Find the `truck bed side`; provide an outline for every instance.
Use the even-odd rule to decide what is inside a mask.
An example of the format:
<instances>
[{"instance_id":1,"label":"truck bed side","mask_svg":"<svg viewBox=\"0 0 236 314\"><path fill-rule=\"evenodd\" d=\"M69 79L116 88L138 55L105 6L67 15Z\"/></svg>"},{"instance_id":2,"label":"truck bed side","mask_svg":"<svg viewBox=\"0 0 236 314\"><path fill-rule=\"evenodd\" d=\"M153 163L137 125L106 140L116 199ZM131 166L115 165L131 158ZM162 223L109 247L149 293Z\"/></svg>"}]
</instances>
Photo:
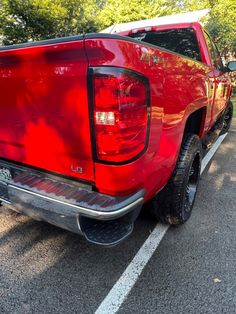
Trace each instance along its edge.
<instances>
[{"instance_id":1,"label":"truck bed side","mask_svg":"<svg viewBox=\"0 0 236 314\"><path fill-rule=\"evenodd\" d=\"M187 118L193 112L202 108L205 114L210 100L208 89L210 71L208 66L190 59L152 45L144 44L126 37L121 37L114 35L101 35L95 34L85 36L85 47L89 62L89 67L98 67L102 66L123 67L140 73L149 79L150 87L151 123L148 150L140 158L133 162L122 166L109 165L101 163L95 163L96 185L99 191L110 194L121 193L129 193L139 187L143 187L150 192L145 196L148 198L161 188L168 180L173 170L178 154L184 131ZM210 111L206 119L210 120ZM202 134L198 135L203 136L204 130L201 130Z\"/></svg>"}]
</instances>

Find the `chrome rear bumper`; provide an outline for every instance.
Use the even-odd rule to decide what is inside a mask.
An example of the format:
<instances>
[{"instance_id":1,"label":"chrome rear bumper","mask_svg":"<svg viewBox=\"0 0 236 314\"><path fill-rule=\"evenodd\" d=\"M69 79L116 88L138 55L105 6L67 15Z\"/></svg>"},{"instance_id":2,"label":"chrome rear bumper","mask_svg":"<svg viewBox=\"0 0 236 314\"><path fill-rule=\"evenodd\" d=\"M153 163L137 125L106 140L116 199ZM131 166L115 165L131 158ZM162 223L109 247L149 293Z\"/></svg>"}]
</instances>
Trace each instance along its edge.
<instances>
[{"instance_id":1,"label":"chrome rear bumper","mask_svg":"<svg viewBox=\"0 0 236 314\"><path fill-rule=\"evenodd\" d=\"M70 231L84 235L90 242L105 245L113 245L118 243L130 234L133 229L133 224L139 213L143 204L145 191L141 190L129 196L122 197L105 195L92 190L90 186L82 185L75 181L63 179L60 177L26 167L19 166L5 161L0 161L0 170L3 168L6 174L9 170L9 178L4 177L0 178L0 201L10 203L16 211L27 215L37 220L42 220Z\"/></svg>"}]
</instances>

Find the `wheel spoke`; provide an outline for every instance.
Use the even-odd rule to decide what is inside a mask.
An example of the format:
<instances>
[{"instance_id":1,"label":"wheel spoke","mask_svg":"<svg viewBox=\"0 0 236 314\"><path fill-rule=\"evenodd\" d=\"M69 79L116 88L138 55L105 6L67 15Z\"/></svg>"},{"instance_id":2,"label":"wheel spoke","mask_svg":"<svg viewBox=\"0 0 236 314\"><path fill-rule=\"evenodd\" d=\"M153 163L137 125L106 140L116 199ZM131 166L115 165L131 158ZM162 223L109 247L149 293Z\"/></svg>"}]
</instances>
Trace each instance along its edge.
<instances>
[{"instance_id":1,"label":"wheel spoke","mask_svg":"<svg viewBox=\"0 0 236 314\"><path fill-rule=\"evenodd\" d=\"M185 198L186 200L185 205L185 209L186 211L190 211L195 198L197 187L198 178L199 174L199 165L195 163L194 164L194 160L193 163L190 169L188 176L188 181L186 187L186 194Z\"/></svg>"}]
</instances>

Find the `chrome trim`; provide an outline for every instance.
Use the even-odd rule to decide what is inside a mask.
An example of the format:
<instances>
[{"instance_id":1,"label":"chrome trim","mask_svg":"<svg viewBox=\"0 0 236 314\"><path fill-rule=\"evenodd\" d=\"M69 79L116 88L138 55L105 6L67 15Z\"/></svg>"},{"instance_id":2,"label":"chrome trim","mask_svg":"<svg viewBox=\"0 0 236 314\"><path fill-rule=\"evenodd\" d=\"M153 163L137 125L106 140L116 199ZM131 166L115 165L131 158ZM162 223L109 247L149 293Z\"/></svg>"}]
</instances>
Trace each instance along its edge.
<instances>
[{"instance_id":1,"label":"chrome trim","mask_svg":"<svg viewBox=\"0 0 236 314\"><path fill-rule=\"evenodd\" d=\"M122 208L117 210L108 212L102 211L97 211L87 208L75 205L52 198L33 192L26 189L24 189L14 186L16 185L9 184L8 186L14 189L16 189L23 192L45 199L49 201L59 203L59 204L74 208L74 209L79 210L77 214L81 214L88 217L98 219L115 219L120 217L126 214L132 210L135 206L143 203L144 199L143 197L138 198L138 199Z\"/></svg>"},{"instance_id":2,"label":"chrome trim","mask_svg":"<svg viewBox=\"0 0 236 314\"><path fill-rule=\"evenodd\" d=\"M77 215L76 220L79 231L82 233L82 231L79 219L79 215Z\"/></svg>"},{"instance_id":3,"label":"chrome trim","mask_svg":"<svg viewBox=\"0 0 236 314\"><path fill-rule=\"evenodd\" d=\"M11 202L6 200L2 198L0 198L0 201L7 204L11 204Z\"/></svg>"}]
</instances>

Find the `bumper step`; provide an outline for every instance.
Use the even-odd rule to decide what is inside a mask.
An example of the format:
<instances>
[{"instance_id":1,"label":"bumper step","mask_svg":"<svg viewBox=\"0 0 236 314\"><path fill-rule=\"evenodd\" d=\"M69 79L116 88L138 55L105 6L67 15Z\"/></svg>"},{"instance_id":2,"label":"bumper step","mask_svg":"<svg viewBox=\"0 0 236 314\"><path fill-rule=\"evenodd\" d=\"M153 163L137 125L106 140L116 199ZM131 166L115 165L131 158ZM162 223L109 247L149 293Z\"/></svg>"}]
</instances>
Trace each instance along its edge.
<instances>
[{"instance_id":1,"label":"bumper step","mask_svg":"<svg viewBox=\"0 0 236 314\"><path fill-rule=\"evenodd\" d=\"M133 230L133 223L129 223L124 221L115 220L107 221L99 221L87 218L81 217L80 222L80 226L85 236L88 241L97 244L107 246L112 246L117 244L123 240L131 234Z\"/></svg>"},{"instance_id":2,"label":"bumper step","mask_svg":"<svg viewBox=\"0 0 236 314\"><path fill-rule=\"evenodd\" d=\"M129 196L109 196L92 190L91 186L50 174L4 161L0 161L0 200L9 203L19 212L27 215L37 220L42 220L76 233L82 234L91 242L103 245L113 245L119 242L129 235L133 229L133 223L141 209L144 199L145 190L141 190Z\"/></svg>"}]
</instances>

